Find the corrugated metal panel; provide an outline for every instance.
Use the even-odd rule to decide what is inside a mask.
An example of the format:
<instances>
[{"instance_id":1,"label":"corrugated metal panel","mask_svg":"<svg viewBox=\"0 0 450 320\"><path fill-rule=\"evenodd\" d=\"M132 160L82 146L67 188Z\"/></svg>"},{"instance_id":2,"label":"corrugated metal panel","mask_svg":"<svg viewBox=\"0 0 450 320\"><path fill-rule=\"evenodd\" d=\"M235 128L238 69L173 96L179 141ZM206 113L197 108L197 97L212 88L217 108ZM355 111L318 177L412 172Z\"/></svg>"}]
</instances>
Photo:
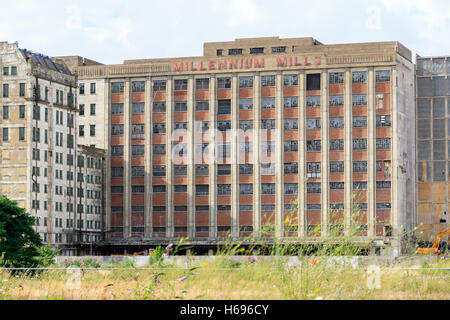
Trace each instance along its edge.
<instances>
[{"instance_id":1,"label":"corrugated metal panel","mask_svg":"<svg viewBox=\"0 0 450 320\"><path fill-rule=\"evenodd\" d=\"M445 138L445 120L443 119L433 119L433 138Z\"/></svg>"},{"instance_id":2,"label":"corrugated metal panel","mask_svg":"<svg viewBox=\"0 0 450 320\"><path fill-rule=\"evenodd\" d=\"M431 141L418 141L417 145L418 151L418 160L431 160Z\"/></svg>"},{"instance_id":3,"label":"corrugated metal panel","mask_svg":"<svg viewBox=\"0 0 450 320\"><path fill-rule=\"evenodd\" d=\"M433 95L436 96L446 96L446 81L445 77L435 77L432 79Z\"/></svg>"},{"instance_id":4,"label":"corrugated metal panel","mask_svg":"<svg viewBox=\"0 0 450 320\"><path fill-rule=\"evenodd\" d=\"M430 118L431 116L431 100L429 99L418 99L417 102L417 117L420 118Z\"/></svg>"},{"instance_id":5,"label":"corrugated metal panel","mask_svg":"<svg viewBox=\"0 0 450 320\"><path fill-rule=\"evenodd\" d=\"M443 162L434 162L433 165L433 178L435 182L441 181L445 181L446 179L446 162L442 161Z\"/></svg>"},{"instance_id":6,"label":"corrugated metal panel","mask_svg":"<svg viewBox=\"0 0 450 320\"><path fill-rule=\"evenodd\" d=\"M445 160L446 156L445 154L446 148L445 149L446 141L444 140L437 140L433 141L433 160Z\"/></svg>"},{"instance_id":7,"label":"corrugated metal panel","mask_svg":"<svg viewBox=\"0 0 450 320\"><path fill-rule=\"evenodd\" d=\"M445 117L445 98L434 98L433 101L433 117L436 118L441 118Z\"/></svg>"},{"instance_id":8,"label":"corrugated metal panel","mask_svg":"<svg viewBox=\"0 0 450 320\"><path fill-rule=\"evenodd\" d=\"M427 119L423 119L425 120L418 120L418 124L417 135L418 139L430 139L431 137L431 120Z\"/></svg>"},{"instance_id":9,"label":"corrugated metal panel","mask_svg":"<svg viewBox=\"0 0 450 320\"><path fill-rule=\"evenodd\" d=\"M432 90L432 85L431 78L426 77L422 78L420 77L418 78L417 79L418 93L418 97L427 97L431 96Z\"/></svg>"}]
</instances>

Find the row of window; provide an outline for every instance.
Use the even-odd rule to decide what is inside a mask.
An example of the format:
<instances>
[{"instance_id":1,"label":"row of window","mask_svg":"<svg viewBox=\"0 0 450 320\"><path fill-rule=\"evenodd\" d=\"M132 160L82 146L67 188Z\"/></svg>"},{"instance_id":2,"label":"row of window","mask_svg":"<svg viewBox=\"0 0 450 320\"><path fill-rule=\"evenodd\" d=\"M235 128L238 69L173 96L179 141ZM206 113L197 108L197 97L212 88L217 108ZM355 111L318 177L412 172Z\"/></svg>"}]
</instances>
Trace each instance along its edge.
<instances>
[{"instance_id":1,"label":"row of window","mask_svg":"<svg viewBox=\"0 0 450 320\"><path fill-rule=\"evenodd\" d=\"M80 95L84 95L85 93L85 85L84 83L80 83L79 88L79 93ZM96 94L96 83L90 83L90 94Z\"/></svg>"},{"instance_id":2,"label":"row of window","mask_svg":"<svg viewBox=\"0 0 450 320\"><path fill-rule=\"evenodd\" d=\"M41 118L41 109L39 105L35 105L33 106L32 115L32 119L35 120L40 120ZM56 110L55 114L56 124L59 125L63 125L64 123L63 118L64 120L64 111L62 111ZM74 124L75 115L72 113L67 112L67 127L73 128ZM49 112L48 108L44 108L44 121L47 122L49 121ZM19 107L19 112L21 112L20 109Z\"/></svg>"},{"instance_id":3,"label":"row of window","mask_svg":"<svg viewBox=\"0 0 450 320\"><path fill-rule=\"evenodd\" d=\"M261 204L261 212L273 212L276 208L276 204ZM376 203L376 210L391 210L391 203ZM321 204L307 204L306 211L321 211ZM239 205L239 212L253 212L253 205ZM367 203L354 203L353 208L357 210L368 210L368 206ZM344 210L344 203L336 203L334 204L330 204L329 208L332 210ZM195 212L210 212L210 207L208 206L195 206ZM231 205L217 205L217 211L221 212L226 211L231 211ZM119 206L111 206L111 213L114 214L123 213L123 207ZM153 206L152 209L153 212L167 212L166 206ZM188 212L188 206L174 206L174 212ZM284 204L284 211L298 211L298 208L289 204ZM145 213L143 205L137 207L132 207L132 213Z\"/></svg>"},{"instance_id":4,"label":"row of window","mask_svg":"<svg viewBox=\"0 0 450 320\"><path fill-rule=\"evenodd\" d=\"M306 90L320 90L320 83L321 73L315 74L306 74ZM352 71L352 83L367 83L367 71ZM329 84L344 84L344 72L329 72ZM253 88L254 84L254 76L239 76L239 88ZM375 74L376 82L390 82L390 70L377 70ZM275 87L276 75L263 75L261 78L261 87ZM298 85L298 75L294 74L287 74L283 76L283 82L284 86L294 86ZM218 89L231 89L232 77L217 77ZM188 88L188 79L174 79L174 91L186 91ZM196 90L209 90L209 78L195 79L195 86ZM158 92L167 90L167 80L153 80L153 91ZM145 92L145 81L132 81L131 86L132 92ZM113 82L111 85L111 93L116 94L124 93L124 82ZM91 85L91 92L94 84L94 94L95 92L95 82ZM82 86L84 94L84 83L80 87L80 95Z\"/></svg>"}]
</instances>

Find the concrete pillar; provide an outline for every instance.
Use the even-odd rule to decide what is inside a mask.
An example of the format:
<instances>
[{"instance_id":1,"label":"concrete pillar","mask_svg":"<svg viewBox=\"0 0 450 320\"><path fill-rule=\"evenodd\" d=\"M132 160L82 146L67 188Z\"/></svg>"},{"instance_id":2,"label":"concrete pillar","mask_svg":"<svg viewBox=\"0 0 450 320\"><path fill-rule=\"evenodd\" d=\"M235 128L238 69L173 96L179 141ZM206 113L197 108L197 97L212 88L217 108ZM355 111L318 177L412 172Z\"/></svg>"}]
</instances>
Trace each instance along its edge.
<instances>
[{"instance_id":1,"label":"concrete pillar","mask_svg":"<svg viewBox=\"0 0 450 320\"><path fill-rule=\"evenodd\" d=\"M329 210L329 169L329 131L328 108L328 72L325 70L321 72L321 125L322 147L322 161L321 166L322 188L322 224L321 233L322 237L326 237L328 234L328 223L329 218L328 214Z\"/></svg>"},{"instance_id":2,"label":"concrete pillar","mask_svg":"<svg viewBox=\"0 0 450 320\"><path fill-rule=\"evenodd\" d=\"M232 204L231 211L232 209L231 222L231 233L234 239L235 238L239 237L239 172L238 159L239 155L238 140L238 134L237 134L239 126L238 124L239 112L239 83L238 74L234 73L232 77L232 88L231 111L231 124L232 132L231 157L232 161L231 162L232 184L231 188L232 196Z\"/></svg>"},{"instance_id":3,"label":"concrete pillar","mask_svg":"<svg viewBox=\"0 0 450 320\"><path fill-rule=\"evenodd\" d=\"M375 76L373 67L370 67L368 71L368 104L367 108L368 132L368 192L368 236L372 238L375 234L375 224L376 202L376 122L375 99Z\"/></svg>"},{"instance_id":4,"label":"concrete pillar","mask_svg":"<svg viewBox=\"0 0 450 320\"><path fill-rule=\"evenodd\" d=\"M254 78L254 99L253 104L254 108L253 133L253 168L254 186L253 209L253 229L255 237L259 237L259 233L261 229L261 184L260 167L261 145L261 137L260 133L261 121L261 106L260 73L256 71Z\"/></svg>"},{"instance_id":5,"label":"concrete pillar","mask_svg":"<svg viewBox=\"0 0 450 320\"><path fill-rule=\"evenodd\" d=\"M394 138L397 136L398 128L398 124L397 97L398 93L397 86L397 71L395 68L392 70L391 81L391 108L392 132L393 134L391 140L391 153L392 169L391 173L392 189L391 213L392 229L392 235L395 239L392 245L394 247L400 248L400 244L399 239L401 230L400 229L399 220L398 203L400 199L398 192L398 168L399 164L398 143L398 139ZM434 228L431 232L435 232Z\"/></svg>"},{"instance_id":6,"label":"concrete pillar","mask_svg":"<svg viewBox=\"0 0 450 320\"><path fill-rule=\"evenodd\" d=\"M211 75L210 81L209 112L209 159L209 171L209 179L210 183L209 194L209 236L210 240L217 238L217 175L215 156L216 144L216 139L215 135L216 131L217 111L216 88L217 88L215 75Z\"/></svg>"},{"instance_id":7,"label":"concrete pillar","mask_svg":"<svg viewBox=\"0 0 450 320\"><path fill-rule=\"evenodd\" d=\"M123 177L124 181L124 195L123 218L123 230L124 238L128 238L131 237L131 169L131 101L131 95L130 80L129 78L125 80L124 93L124 173Z\"/></svg>"},{"instance_id":8,"label":"concrete pillar","mask_svg":"<svg viewBox=\"0 0 450 320\"><path fill-rule=\"evenodd\" d=\"M106 78L105 84L104 97L107 104L107 108L105 111L105 130L106 150L105 161L107 165L104 167L106 168L105 173L105 188L106 186L105 195L105 206L104 210L105 214L105 221L106 239L109 240L110 233L109 232L111 229L111 168L110 164L111 150L111 137L110 130L111 132L110 114L111 110L110 109L111 104L110 91L110 80ZM77 153L75 144L75 155L74 162L75 160L74 177L74 191L76 195L77 170L75 169L77 166L77 159L76 155ZM77 212L77 205L75 200L74 209L74 216ZM77 220L73 219L74 223ZM75 127L77 131L77 126L75 126Z\"/></svg>"},{"instance_id":9,"label":"concrete pillar","mask_svg":"<svg viewBox=\"0 0 450 320\"><path fill-rule=\"evenodd\" d=\"M172 148L173 144L172 141L173 123L174 119L173 114L174 107L173 96L173 79L171 76L167 79L166 94L166 177L167 181L166 188L166 238L174 238L174 230L173 226L174 222L173 207L173 173L172 152Z\"/></svg>"},{"instance_id":10,"label":"concrete pillar","mask_svg":"<svg viewBox=\"0 0 450 320\"><path fill-rule=\"evenodd\" d=\"M303 70L299 72L298 85L299 89L298 96L299 119L298 123L299 127L299 188L298 212L299 216L298 221L298 237L305 237L306 233L306 174L305 170L306 166L306 132L305 130L306 114L305 110L306 106L306 78Z\"/></svg>"},{"instance_id":11,"label":"concrete pillar","mask_svg":"<svg viewBox=\"0 0 450 320\"><path fill-rule=\"evenodd\" d=\"M276 123L276 131L275 129L276 137L276 161L275 165L276 185L276 193L275 206L276 210L275 221L275 227L276 237L280 239L284 234L284 185L284 142L284 115L282 103L282 97L283 93L282 86L282 76L281 72L277 72L276 77L276 96L275 101Z\"/></svg>"},{"instance_id":12,"label":"concrete pillar","mask_svg":"<svg viewBox=\"0 0 450 320\"><path fill-rule=\"evenodd\" d=\"M344 183L345 201L344 205L345 213L345 234L348 235L350 231L351 220L351 216L353 213L352 166L352 75L350 69L346 67L344 78L344 128L345 133L344 148L345 152L344 171Z\"/></svg>"},{"instance_id":13,"label":"concrete pillar","mask_svg":"<svg viewBox=\"0 0 450 320\"><path fill-rule=\"evenodd\" d=\"M144 238L151 238L152 234L152 165L152 109L151 105L153 101L152 96L153 98L153 89L151 83L151 78L149 77L146 82L145 87L145 154L144 158L145 174L145 181L144 183L145 187L144 202L145 200L144 215Z\"/></svg>"},{"instance_id":14,"label":"concrete pillar","mask_svg":"<svg viewBox=\"0 0 450 320\"><path fill-rule=\"evenodd\" d=\"M193 238L195 234L195 164L195 140L194 123L195 119L194 94L194 79L191 74L188 79L187 106L188 124L187 135L188 143L187 141L188 153L188 165L187 169L188 181L188 215L187 220L188 224L188 237Z\"/></svg>"}]
</instances>

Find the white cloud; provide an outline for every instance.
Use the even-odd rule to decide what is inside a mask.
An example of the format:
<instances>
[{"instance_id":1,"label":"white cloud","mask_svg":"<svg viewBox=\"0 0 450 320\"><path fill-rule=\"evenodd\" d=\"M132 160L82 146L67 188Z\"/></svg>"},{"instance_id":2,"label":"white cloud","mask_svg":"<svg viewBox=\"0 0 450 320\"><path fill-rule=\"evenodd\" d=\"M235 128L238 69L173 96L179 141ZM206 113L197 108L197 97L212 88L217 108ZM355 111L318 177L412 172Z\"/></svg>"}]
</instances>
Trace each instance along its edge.
<instances>
[{"instance_id":1,"label":"white cloud","mask_svg":"<svg viewBox=\"0 0 450 320\"><path fill-rule=\"evenodd\" d=\"M369 6L367 11L368 15L368 18L366 22L366 26L371 30L380 30L381 28L381 12L379 7L377 6Z\"/></svg>"}]
</instances>

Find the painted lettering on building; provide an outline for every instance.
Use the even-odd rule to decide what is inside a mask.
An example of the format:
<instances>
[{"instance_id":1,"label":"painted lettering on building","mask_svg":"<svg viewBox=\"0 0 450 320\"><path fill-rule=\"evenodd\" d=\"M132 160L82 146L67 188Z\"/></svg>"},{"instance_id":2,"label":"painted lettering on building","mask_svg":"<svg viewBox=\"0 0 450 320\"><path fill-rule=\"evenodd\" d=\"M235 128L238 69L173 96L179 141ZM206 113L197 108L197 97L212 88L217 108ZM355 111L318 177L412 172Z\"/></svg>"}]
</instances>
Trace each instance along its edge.
<instances>
[{"instance_id":1,"label":"painted lettering on building","mask_svg":"<svg viewBox=\"0 0 450 320\"><path fill-rule=\"evenodd\" d=\"M260 69L265 67L265 58L242 58L240 59L225 59L219 60L197 61L189 61L173 63L172 72L188 72L203 71L226 70ZM276 58L276 67L289 67L302 66L321 65L321 57L319 56L312 57L304 56L285 56Z\"/></svg>"}]
</instances>

